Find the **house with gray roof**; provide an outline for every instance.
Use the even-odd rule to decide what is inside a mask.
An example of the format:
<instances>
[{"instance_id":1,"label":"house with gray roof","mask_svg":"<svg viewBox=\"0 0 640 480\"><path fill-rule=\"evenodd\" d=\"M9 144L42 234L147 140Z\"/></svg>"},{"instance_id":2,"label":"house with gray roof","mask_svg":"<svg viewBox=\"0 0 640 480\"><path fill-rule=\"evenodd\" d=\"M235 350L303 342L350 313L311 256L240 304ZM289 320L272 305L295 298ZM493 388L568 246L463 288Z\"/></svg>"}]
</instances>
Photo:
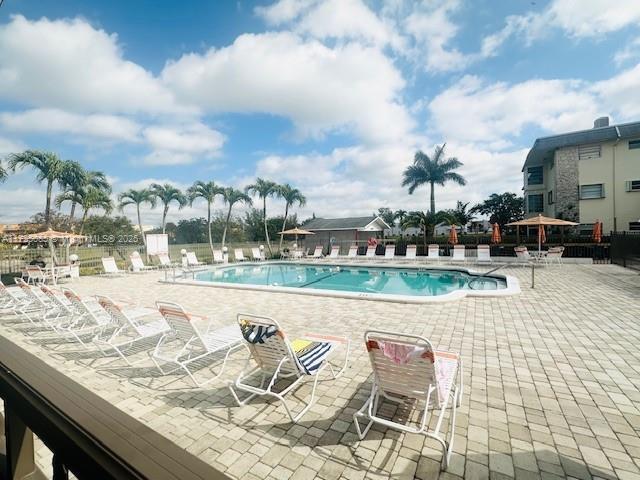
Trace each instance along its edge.
<instances>
[{"instance_id":1,"label":"house with gray roof","mask_svg":"<svg viewBox=\"0 0 640 480\"><path fill-rule=\"evenodd\" d=\"M601 117L596 120L592 129L571 132L536 139L523 164L525 216L529 217L539 214L579 222L583 231L589 231L596 220L604 222L604 231L640 230L640 122L609 125L609 117Z\"/></svg>"},{"instance_id":2,"label":"house with gray roof","mask_svg":"<svg viewBox=\"0 0 640 480\"><path fill-rule=\"evenodd\" d=\"M370 238L381 238L385 229L391 228L380 216L368 216L364 217L332 218L331 219L321 218L311 219L300 228L313 232L314 236L308 236L305 240L305 249L315 245L323 245L325 254L329 251L330 245L335 243L342 244L346 244L359 241L360 242L366 241Z\"/></svg>"}]
</instances>

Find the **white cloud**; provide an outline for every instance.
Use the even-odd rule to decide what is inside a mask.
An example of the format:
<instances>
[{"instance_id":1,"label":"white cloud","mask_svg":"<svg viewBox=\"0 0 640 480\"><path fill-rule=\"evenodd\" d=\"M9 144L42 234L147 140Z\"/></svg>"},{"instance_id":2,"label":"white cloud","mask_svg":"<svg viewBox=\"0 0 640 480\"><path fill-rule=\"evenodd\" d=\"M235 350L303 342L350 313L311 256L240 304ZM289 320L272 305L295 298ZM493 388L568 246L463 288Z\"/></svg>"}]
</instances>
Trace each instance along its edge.
<instances>
[{"instance_id":1,"label":"white cloud","mask_svg":"<svg viewBox=\"0 0 640 480\"><path fill-rule=\"evenodd\" d=\"M526 126L536 126L550 132L561 132L590 127L593 119L599 113L595 98L588 90L588 83L577 80L531 80L510 85L504 82L488 84L475 76L466 76L434 97L429 106L430 113L437 130L445 139L466 142L493 142L519 135Z\"/></svg>"},{"instance_id":2,"label":"white cloud","mask_svg":"<svg viewBox=\"0 0 640 480\"><path fill-rule=\"evenodd\" d=\"M170 91L163 87L153 75L138 65L123 58L123 52L116 35L94 28L85 20L79 18L73 19L50 20L45 18L33 21L17 14L7 23L0 26L0 97L34 106L88 112L183 112L187 109L176 104Z\"/></svg>"},{"instance_id":3,"label":"white cloud","mask_svg":"<svg viewBox=\"0 0 640 480\"><path fill-rule=\"evenodd\" d=\"M601 111L608 112L617 116L621 120L629 121L636 120L640 117L640 82L640 64L619 73L609 79L595 83L590 90L596 95L601 106Z\"/></svg>"},{"instance_id":4,"label":"white cloud","mask_svg":"<svg viewBox=\"0 0 640 480\"><path fill-rule=\"evenodd\" d=\"M640 35L626 44L626 46L620 50L616 52L613 59L615 64L619 66L631 60L637 59L640 55Z\"/></svg>"},{"instance_id":5,"label":"white cloud","mask_svg":"<svg viewBox=\"0 0 640 480\"><path fill-rule=\"evenodd\" d=\"M8 154L22 151L26 149L26 146L20 141L10 139L6 138L0 137L0 159Z\"/></svg>"},{"instance_id":6,"label":"white cloud","mask_svg":"<svg viewBox=\"0 0 640 480\"><path fill-rule=\"evenodd\" d=\"M280 0L268 6L259 6L254 9L255 13L261 17L270 25L279 25L294 20L306 9L317 2L317 0Z\"/></svg>"},{"instance_id":7,"label":"white cloud","mask_svg":"<svg viewBox=\"0 0 640 480\"><path fill-rule=\"evenodd\" d=\"M143 134L148 143L155 149L161 150L183 152L193 154L203 154L207 156L213 156L218 155L220 150L224 143L225 139L224 135L217 131L201 123L195 123L191 124L174 126L152 126L145 128Z\"/></svg>"},{"instance_id":8,"label":"white cloud","mask_svg":"<svg viewBox=\"0 0 640 480\"><path fill-rule=\"evenodd\" d=\"M377 49L351 43L330 48L317 41L306 41L293 33L246 34L238 37L232 45L218 50L212 48L204 54L188 54L166 66L161 77L185 102L197 104L212 112L267 113L288 117L293 121L299 134L306 136L319 136L331 131L350 129L360 137L371 142L386 141L403 137L413 126L413 122L399 98L404 82L402 75L385 55Z\"/></svg>"},{"instance_id":9,"label":"white cloud","mask_svg":"<svg viewBox=\"0 0 640 480\"><path fill-rule=\"evenodd\" d=\"M133 121L123 116L96 114L85 115L72 113L56 109L33 109L21 112L10 112L0 113L0 125L6 129L17 132L64 134L69 134L83 137L88 136L100 139L133 142L139 141L140 125Z\"/></svg>"},{"instance_id":10,"label":"white cloud","mask_svg":"<svg viewBox=\"0 0 640 480\"><path fill-rule=\"evenodd\" d=\"M483 48L494 51L509 38L513 35L522 35L527 44L544 37L555 28L560 29L571 38L580 39L600 37L632 25L640 25L640 4L635 0L621 0L613 2L609 0L553 0L542 12L529 12L523 15L515 15L507 17L505 27L500 31L485 38Z\"/></svg>"}]
</instances>

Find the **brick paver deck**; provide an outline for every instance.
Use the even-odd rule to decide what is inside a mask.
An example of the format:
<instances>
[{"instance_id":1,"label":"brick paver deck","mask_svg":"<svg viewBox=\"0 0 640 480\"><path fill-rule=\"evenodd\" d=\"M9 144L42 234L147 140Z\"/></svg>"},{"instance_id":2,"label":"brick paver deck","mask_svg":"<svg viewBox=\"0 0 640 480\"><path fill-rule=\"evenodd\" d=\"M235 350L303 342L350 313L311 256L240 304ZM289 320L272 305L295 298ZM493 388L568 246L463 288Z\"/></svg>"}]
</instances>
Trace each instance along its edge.
<instances>
[{"instance_id":1,"label":"brick paver deck","mask_svg":"<svg viewBox=\"0 0 640 480\"><path fill-rule=\"evenodd\" d=\"M290 424L280 404L257 399L242 409L236 406L226 385L244 363L245 351L233 355L235 365L217 382L203 389L193 388L179 376L160 377L149 362L127 369L90 353L72 353L77 347L55 344L43 335L27 335L18 327L0 324L0 333L29 349L74 379L232 477L288 479L439 478L603 478L640 479L640 275L611 265L567 266L536 269L536 289L530 289L530 269L510 267L503 272L519 277L523 293L510 298L471 298L442 304L414 305L160 284L156 273L116 278L86 277L71 286L82 295L105 293L116 299L150 305L157 299L177 301L194 313L210 315L218 325L232 324L238 311L265 314L277 318L292 337L310 330L346 334L354 340L350 366L342 379L322 382L317 403L298 424ZM439 473L440 453L436 444L419 436L374 427L364 441L358 441L351 417L368 396L371 369L362 341L364 330L373 327L426 335L437 348L459 351L465 363L465 395L459 412L453 460L447 473ZM306 385L300 391L301 396L308 392Z\"/></svg>"}]
</instances>

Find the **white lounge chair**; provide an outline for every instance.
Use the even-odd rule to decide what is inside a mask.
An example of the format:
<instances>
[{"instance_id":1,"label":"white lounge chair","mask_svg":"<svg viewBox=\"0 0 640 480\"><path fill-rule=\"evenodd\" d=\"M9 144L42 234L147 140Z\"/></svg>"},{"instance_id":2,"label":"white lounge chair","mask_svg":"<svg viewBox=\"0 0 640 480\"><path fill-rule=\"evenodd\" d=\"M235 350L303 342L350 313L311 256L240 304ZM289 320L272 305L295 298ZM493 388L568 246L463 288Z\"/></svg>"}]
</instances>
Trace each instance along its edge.
<instances>
[{"instance_id":1,"label":"white lounge chair","mask_svg":"<svg viewBox=\"0 0 640 480\"><path fill-rule=\"evenodd\" d=\"M323 257L323 246L321 245L316 245L316 246L312 255L310 255L311 258L318 259Z\"/></svg>"},{"instance_id":2,"label":"white lounge chair","mask_svg":"<svg viewBox=\"0 0 640 480\"><path fill-rule=\"evenodd\" d=\"M350 340L342 337L307 334L304 339L290 342L278 322L270 318L246 314L238 314L238 320L242 334L251 353L243 370L229 387L237 403L241 406L257 395L274 397L282 402L292 422L297 422L313 404L318 378L325 368L329 368L334 378L340 376L346 368L350 347ZM294 415L285 398L291 392L303 381L310 377L314 378L310 397L301 411ZM346 351L342 365L337 373L329 361L338 344L344 345ZM283 378L292 378L292 384L276 392L276 384ZM260 374L261 378L259 386L250 385L247 381L253 374ZM242 391L250 394L246 399L240 400L236 391ZM257 363L257 367L249 371L251 357Z\"/></svg>"},{"instance_id":3,"label":"white lounge chair","mask_svg":"<svg viewBox=\"0 0 640 480\"><path fill-rule=\"evenodd\" d=\"M435 351L427 339L418 335L400 334L383 331L370 330L365 333L365 342L373 371L373 382L370 395L363 407L354 414L354 421L359 438L363 440L374 423L406 432L421 434L438 441L443 451L442 468L447 469L453 447L456 411L461 402L463 392L462 375L462 362L457 354L446 352ZM408 401L414 401L415 408L422 411L417 424L400 423L392 418L385 418L377 413L382 399L409 405ZM448 436L442 431L444 415L450 406ZM360 423L361 418L367 422L363 429Z\"/></svg>"},{"instance_id":4,"label":"white lounge chair","mask_svg":"<svg viewBox=\"0 0 640 480\"><path fill-rule=\"evenodd\" d=\"M479 263L493 263L490 252L490 246L488 245L478 245L477 248L477 253L476 262Z\"/></svg>"},{"instance_id":5,"label":"white lounge chair","mask_svg":"<svg viewBox=\"0 0 640 480\"><path fill-rule=\"evenodd\" d=\"M43 270L40 266L36 265L25 265L25 272L27 279L27 283L34 285L42 283L45 283L49 280L53 281L54 279L52 273L48 271Z\"/></svg>"},{"instance_id":6,"label":"white lounge chair","mask_svg":"<svg viewBox=\"0 0 640 480\"><path fill-rule=\"evenodd\" d=\"M544 260L546 264L550 264L555 263L561 266L562 262L562 258L564 250L564 247L560 246L561 247L550 247L547 251L546 255L544 256Z\"/></svg>"},{"instance_id":7,"label":"white lounge chair","mask_svg":"<svg viewBox=\"0 0 640 480\"><path fill-rule=\"evenodd\" d=\"M63 287L62 292L64 296L71 304L74 314L72 321L69 325L65 326L64 331L72 336L85 348L89 348L89 344L96 336L101 334L106 331L112 331L115 327L107 313L97 304L82 300L73 290Z\"/></svg>"},{"instance_id":8,"label":"white lounge chair","mask_svg":"<svg viewBox=\"0 0 640 480\"><path fill-rule=\"evenodd\" d=\"M121 275L126 274L126 271L119 269L117 265L114 257L103 257L102 262L105 275L112 275L117 276Z\"/></svg>"},{"instance_id":9,"label":"white lounge chair","mask_svg":"<svg viewBox=\"0 0 640 480\"><path fill-rule=\"evenodd\" d=\"M179 264L175 262L172 261L169 256L168 253L159 253L155 256L157 256L161 268L169 268L179 266Z\"/></svg>"},{"instance_id":10,"label":"white lounge chair","mask_svg":"<svg viewBox=\"0 0 640 480\"><path fill-rule=\"evenodd\" d=\"M21 278L16 277L14 281L23 294L24 303L14 311L21 315L32 324L36 325L43 321L50 328L56 321L58 311L50 304L48 299L37 294L28 283Z\"/></svg>"},{"instance_id":11,"label":"white lounge chair","mask_svg":"<svg viewBox=\"0 0 640 480\"><path fill-rule=\"evenodd\" d=\"M166 375L182 369L197 387L201 387L217 379L223 372L231 352L245 345L241 334L236 324L216 329L209 323L205 331L201 332L192 321L193 318L207 319L203 317L188 313L179 305L171 302L156 302L157 308L171 329L164 333L160 338L151 356L159 371ZM225 353L220 370L213 377L203 381L198 381L195 376L195 371L190 370L191 366L203 366L212 355ZM168 363L176 366L171 370L162 369L162 363Z\"/></svg>"},{"instance_id":12,"label":"white lounge chair","mask_svg":"<svg viewBox=\"0 0 640 480\"><path fill-rule=\"evenodd\" d=\"M466 261L466 249L464 245L454 245L452 252L451 258L451 262L460 263L465 263Z\"/></svg>"},{"instance_id":13,"label":"white lounge chair","mask_svg":"<svg viewBox=\"0 0 640 480\"><path fill-rule=\"evenodd\" d=\"M234 261L237 262L242 262L246 260L245 256L244 258L244 253L242 248L238 248L234 249Z\"/></svg>"},{"instance_id":14,"label":"white lounge chair","mask_svg":"<svg viewBox=\"0 0 640 480\"><path fill-rule=\"evenodd\" d=\"M384 256L385 260L394 260L395 258L395 245L386 245L385 248L385 254Z\"/></svg>"},{"instance_id":15,"label":"white lounge chair","mask_svg":"<svg viewBox=\"0 0 640 480\"><path fill-rule=\"evenodd\" d=\"M146 341L157 338L169 330L169 326L163 318L147 321L142 321L143 318L158 314L158 310L141 307L131 310L126 310L106 296L96 295L98 303L110 317L115 329L96 336L93 341L105 356L111 351L116 352L130 367L140 362L131 362L126 355L128 349Z\"/></svg>"},{"instance_id":16,"label":"white lounge chair","mask_svg":"<svg viewBox=\"0 0 640 480\"><path fill-rule=\"evenodd\" d=\"M529 254L527 247L514 247L514 251L516 255L516 262L524 266L530 264L536 260Z\"/></svg>"},{"instance_id":17,"label":"white lounge chair","mask_svg":"<svg viewBox=\"0 0 640 480\"><path fill-rule=\"evenodd\" d=\"M4 315L19 315L18 309L28 304L29 300L21 291L19 287L8 287L0 281L0 313Z\"/></svg>"},{"instance_id":18,"label":"white lounge chair","mask_svg":"<svg viewBox=\"0 0 640 480\"><path fill-rule=\"evenodd\" d=\"M428 246L428 251L427 260L439 262L440 256L440 249L439 245L435 244L431 244L429 245Z\"/></svg>"},{"instance_id":19,"label":"white lounge chair","mask_svg":"<svg viewBox=\"0 0 640 480\"><path fill-rule=\"evenodd\" d=\"M257 247L252 247L251 250L252 260L255 261L263 261L264 259L263 255L259 248Z\"/></svg>"},{"instance_id":20,"label":"white lounge chair","mask_svg":"<svg viewBox=\"0 0 640 480\"><path fill-rule=\"evenodd\" d=\"M339 258L340 246L338 245L333 245L331 248L330 255L329 253L329 258L336 259L334 258Z\"/></svg>"},{"instance_id":21,"label":"white lounge chair","mask_svg":"<svg viewBox=\"0 0 640 480\"><path fill-rule=\"evenodd\" d=\"M136 273L142 272L155 269L155 267L151 266L146 266L143 261L141 255L136 250L130 254L130 259L132 271Z\"/></svg>"},{"instance_id":22,"label":"white lounge chair","mask_svg":"<svg viewBox=\"0 0 640 480\"><path fill-rule=\"evenodd\" d=\"M417 260L417 246L415 245L407 245L406 249L405 258L405 259L410 260Z\"/></svg>"},{"instance_id":23,"label":"white lounge chair","mask_svg":"<svg viewBox=\"0 0 640 480\"><path fill-rule=\"evenodd\" d=\"M376 251L377 247L376 245L368 245L367 248L365 255L365 258L370 260L371 259L375 259L376 255Z\"/></svg>"},{"instance_id":24,"label":"white lounge chair","mask_svg":"<svg viewBox=\"0 0 640 480\"><path fill-rule=\"evenodd\" d=\"M346 258L353 259L353 258L357 258L358 250L358 246L356 245L351 245L347 254Z\"/></svg>"},{"instance_id":25,"label":"white lounge chair","mask_svg":"<svg viewBox=\"0 0 640 480\"><path fill-rule=\"evenodd\" d=\"M200 262L197 258L195 252L191 251L186 253L187 266L190 267L207 265L203 262Z\"/></svg>"},{"instance_id":26,"label":"white lounge chair","mask_svg":"<svg viewBox=\"0 0 640 480\"><path fill-rule=\"evenodd\" d=\"M222 250L213 250L213 263L224 263L224 256Z\"/></svg>"}]
</instances>

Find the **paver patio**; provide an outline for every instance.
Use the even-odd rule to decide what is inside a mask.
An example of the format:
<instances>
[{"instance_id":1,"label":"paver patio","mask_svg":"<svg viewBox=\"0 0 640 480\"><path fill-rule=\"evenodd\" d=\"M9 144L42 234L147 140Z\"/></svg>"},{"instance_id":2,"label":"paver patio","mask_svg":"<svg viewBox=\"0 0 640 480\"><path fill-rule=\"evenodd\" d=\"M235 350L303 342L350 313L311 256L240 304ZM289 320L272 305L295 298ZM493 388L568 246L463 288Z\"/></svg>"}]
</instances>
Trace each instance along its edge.
<instances>
[{"instance_id":1,"label":"paver patio","mask_svg":"<svg viewBox=\"0 0 640 480\"><path fill-rule=\"evenodd\" d=\"M226 371L220 381L198 390L179 377L159 377L149 361L134 369L114 366L92 354L78 354L73 346L52 344L41 335L27 335L13 324L0 324L0 332L109 401L232 477L285 479L436 478L602 478L640 479L640 275L612 265L568 265L536 269L536 289L530 289L530 269L513 266L502 271L520 279L522 293L509 298L471 298L445 303L413 305L157 283L160 273L151 273L120 278L84 277L70 286L82 295L106 294L120 300L149 305L159 299L179 302L194 313L212 316L220 326L233 323L238 312L260 313L278 318L291 337L310 331L347 334L353 341L351 363L343 378L321 383L317 403L298 424L290 424L280 404L257 399L242 409L236 406L226 385L244 363L245 351L233 355L235 366ZM371 368L362 340L365 329L376 327L427 336L437 348L459 351L464 361L465 396L458 414L453 460L447 473L439 473L440 453L436 444L419 436L374 427L364 441L358 441L351 414L362 405L369 393Z\"/></svg>"}]
</instances>

